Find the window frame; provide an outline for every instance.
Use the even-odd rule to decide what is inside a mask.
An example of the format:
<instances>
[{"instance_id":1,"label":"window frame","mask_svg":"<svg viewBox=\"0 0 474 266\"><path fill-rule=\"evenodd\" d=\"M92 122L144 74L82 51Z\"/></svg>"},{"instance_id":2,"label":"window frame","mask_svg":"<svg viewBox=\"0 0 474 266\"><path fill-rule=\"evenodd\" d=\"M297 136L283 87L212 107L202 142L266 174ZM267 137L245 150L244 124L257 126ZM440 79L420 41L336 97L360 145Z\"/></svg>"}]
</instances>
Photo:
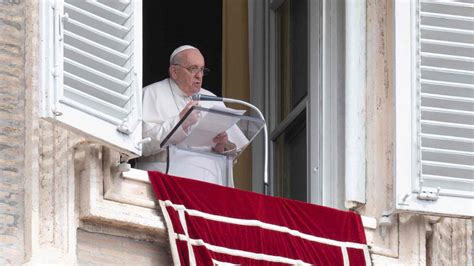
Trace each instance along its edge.
<instances>
[{"instance_id":1,"label":"window frame","mask_svg":"<svg viewBox=\"0 0 474 266\"><path fill-rule=\"evenodd\" d=\"M280 64L278 50L279 52L278 41L280 36L278 32L279 28L277 16L277 9L283 4L285 0L271 0L269 5L270 21L270 38L275 41L269 42L269 50L272 52L269 59L271 68L269 74L273 89L268 89L266 93L268 99L267 103L270 111L267 119L269 128L269 156L270 160L269 167L269 176L273 178L269 179L271 195L275 195L276 191L276 169L275 165L276 147L276 142L281 135L288 129L293 126L293 122L298 118L301 113L306 112L306 142L309 147L310 143L310 136L309 121L310 92L311 88L309 78L310 70L309 65L311 64L308 59L308 79L307 83L308 87L308 93L283 119L279 119L279 112L278 108L280 104L279 98L280 86L280 75L278 65ZM308 203L311 199L311 183L309 175L309 170L306 170L307 188L306 194ZM308 56L311 51L311 42L309 33L311 28L310 21L310 8L308 8L308 16L307 20L308 26ZM307 149L306 160L307 158L307 169L309 169L310 156L310 149ZM307 5L311 5L310 0Z\"/></svg>"}]
</instances>

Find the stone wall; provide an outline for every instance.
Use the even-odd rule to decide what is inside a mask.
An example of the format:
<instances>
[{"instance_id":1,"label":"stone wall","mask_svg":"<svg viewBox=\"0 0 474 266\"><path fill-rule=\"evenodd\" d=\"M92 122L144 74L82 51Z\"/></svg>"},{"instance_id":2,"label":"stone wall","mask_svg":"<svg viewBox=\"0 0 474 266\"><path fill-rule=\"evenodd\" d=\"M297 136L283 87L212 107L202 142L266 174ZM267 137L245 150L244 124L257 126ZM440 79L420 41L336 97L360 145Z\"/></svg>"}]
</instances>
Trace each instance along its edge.
<instances>
[{"instance_id":1,"label":"stone wall","mask_svg":"<svg viewBox=\"0 0 474 266\"><path fill-rule=\"evenodd\" d=\"M135 240L125 237L99 233L93 233L81 230L78 230L77 237L77 254L78 264L83 265L164 265L173 265L169 248L164 249L154 242L142 240Z\"/></svg>"},{"instance_id":2,"label":"stone wall","mask_svg":"<svg viewBox=\"0 0 474 266\"><path fill-rule=\"evenodd\" d=\"M18 264L23 261L24 251L24 194L23 185L24 181L25 117L25 29L24 11L25 7L24 1L12 1L2 0L0 4L0 121L0 265L13 264Z\"/></svg>"},{"instance_id":3,"label":"stone wall","mask_svg":"<svg viewBox=\"0 0 474 266\"><path fill-rule=\"evenodd\" d=\"M85 227L79 218L80 208L80 173L83 169L84 163L75 158L76 149L85 139L67 130L39 118L39 99L40 79L38 75L39 55L39 4L43 0L16 0L4 1L0 0L0 235L0 265L32 265L44 263L62 265L70 265L78 262L88 264L100 264L110 258L113 254L128 249L135 252L136 256L127 256L125 251L120 260L138 261L155 265L170 265L166 236L160 235L142 239L138 230L125 234L129 228L117 228L113 231L102 229ZM109 247L121 247L108 253L97 246L102 243ZM88 248L99 253L87 253ZM102 160L98 159L97 165L102 165ZM117 246L117 242L123 243Z\"/></svg>"},{"instance_id":4,"label":"stone wall","mask_svg":"<svg viewBox=\"0 0 474 266\"><path fill-rule=\"evenodd\" d=\"M472 265L472 242L471 235L473 230L471 220L465 219L441 218L431 220L431 230L428 232L426 252L427 256L427 265Z\"/></svg>"}]
</instances>

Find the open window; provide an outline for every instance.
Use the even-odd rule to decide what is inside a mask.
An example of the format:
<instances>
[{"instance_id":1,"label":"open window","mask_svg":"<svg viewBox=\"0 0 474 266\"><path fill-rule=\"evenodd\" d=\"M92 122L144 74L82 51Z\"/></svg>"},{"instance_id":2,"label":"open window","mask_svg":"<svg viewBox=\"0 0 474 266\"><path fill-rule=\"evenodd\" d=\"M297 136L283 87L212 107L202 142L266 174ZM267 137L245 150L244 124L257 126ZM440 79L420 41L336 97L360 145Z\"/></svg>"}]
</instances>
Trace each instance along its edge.
<instances>
[{"instance_id":1,"label":"open window","mask_svg":"<svg viewBox=\"0 0 474 266\"><path fill-rule=\"evenodd\" d=\"M41 104L40 111L42 117L61 124L88 137L115 148L119 151L132 157L140 156L142 132L141 122L142 30L141 14L142 9L140 0L131 1L127 0L114 1L100 0L95 1L73 0L57 0L53 1L40 1L41 23Z\"/></svg>"},{"instance_id":2,"label":"open window","mask_svg":"<svg viewBox=\"0 0 474 266\"><path fill-rule=\"evenodd\" d=\"M396 111L396 209L457 216L474 216L474 48L474 5L465 1L395 1L395 89Z\"/></svg>"},{"instance_id":3,"label":"open window","mask_svg":"<svg viewBox=\"0 0 474 266\"><path fill-rule=\"evenodd\" d=\"M344 3L337 1L301 1L269 0L257 1L251 6L252 32L252 66L253 70L252 91L255 102L265 106L270 135L270 161L271 191L272 195L280 196L338 208L344 208L344 110L343 106L344 92ZM262 27L258 22L264 22ZM264 93L259 92L264 87Z\"/></svg>"},{"instance_id":4,"label":"open window","mask_svg":"<svg viewBox=\"0 0 474 266\"><path fill-rule=\"evenodd\" d=\"M308 76L309 72L308 7L308 1L273 1L271 6L275 15L275 36L276 42L275 46L276 56L275 90L270 92L271 97L272 121L270 136L273 146L273 157L274 195L305 201L309 201L308 190L308 153L307 149L308 137L307 127L309 98L308 93L309 81Z\"/></svg>"}]
</instances>

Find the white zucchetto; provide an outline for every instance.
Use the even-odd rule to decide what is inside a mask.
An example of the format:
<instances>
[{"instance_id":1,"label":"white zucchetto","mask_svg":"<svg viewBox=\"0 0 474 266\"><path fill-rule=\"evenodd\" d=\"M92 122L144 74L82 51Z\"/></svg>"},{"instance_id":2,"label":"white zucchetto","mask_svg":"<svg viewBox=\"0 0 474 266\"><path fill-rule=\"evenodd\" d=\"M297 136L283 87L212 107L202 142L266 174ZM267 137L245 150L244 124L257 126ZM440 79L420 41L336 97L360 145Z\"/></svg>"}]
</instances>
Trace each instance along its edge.
<instances>
[{"instance_id":1,"label":"white zucchetto","mask_svg":"<svg viewBox=\"0 0 474 266\"><path fill-rule=\"evenodd\" d=\"M184 45L180 46L174 50L170 56L170 65L172 61L172 60L176 54L177 54L185 50L193 49L198 50L197 48L190 45Z\"/></svg>"}]
</instances>

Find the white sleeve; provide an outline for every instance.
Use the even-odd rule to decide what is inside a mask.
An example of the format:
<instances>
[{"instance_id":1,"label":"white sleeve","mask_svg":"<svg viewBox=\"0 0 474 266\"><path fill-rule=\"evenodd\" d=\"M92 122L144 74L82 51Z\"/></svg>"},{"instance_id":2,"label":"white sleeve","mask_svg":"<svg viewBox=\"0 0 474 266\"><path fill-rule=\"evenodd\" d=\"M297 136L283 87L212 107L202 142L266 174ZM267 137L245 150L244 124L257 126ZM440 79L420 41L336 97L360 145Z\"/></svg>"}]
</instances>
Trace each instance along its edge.
<instances>
[{"instance_id":1,"label":"white sleeve","mask_svg":"<svg viewBox=\"0 0 474 266\"><path fill-rule=\"evenodd\" d=\"M168 97L163 96L159 99L151 88L144 90L143 101L143 138L151 137L151 142L145 144L143 147L142 155L147 156L158 153L163 150L160 147L161 142L165 139L179 121L179 113L175 106L172 105L172 99L168 99ZM180 126L173 135L173 137L170 141L175 144L181 142L187 135L183 129ZM169 110L176 110L171 116Z\"/></svg>"}]
</instances>

